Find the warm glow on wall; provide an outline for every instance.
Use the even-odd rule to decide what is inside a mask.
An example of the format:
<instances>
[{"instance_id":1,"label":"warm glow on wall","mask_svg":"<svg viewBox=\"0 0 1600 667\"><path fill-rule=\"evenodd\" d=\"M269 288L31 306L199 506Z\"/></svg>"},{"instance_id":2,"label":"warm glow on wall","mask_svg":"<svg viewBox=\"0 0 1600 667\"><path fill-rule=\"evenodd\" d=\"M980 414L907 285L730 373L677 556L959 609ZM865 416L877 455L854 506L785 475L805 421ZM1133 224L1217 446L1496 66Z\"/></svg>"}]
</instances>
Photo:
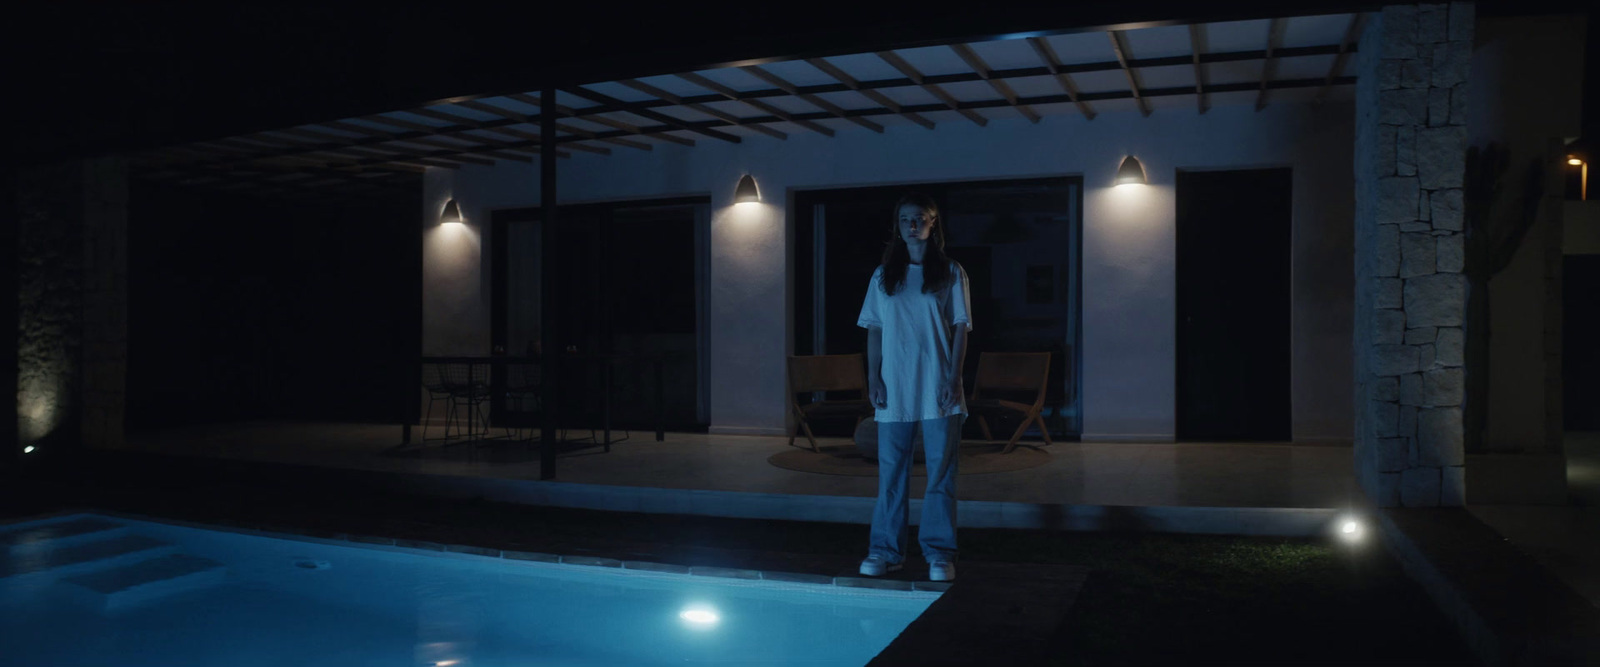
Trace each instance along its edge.
<instances>
[{"instance_id":1,"label":"warm glow on wall","mask_svg":"<svg viewBox=\"0 0 1600 667\"><path fill-rule=\"evenodd\" d=\"M1568 155L1567 164L1579 168L1579 186L1580 190L1579 195L1580 200L1587 200L1587 162L1578 155Z\"/></svg>"},{"instance_id":2,"label":"warm glow on wall","mask_svg":"<svg viewBox=\"0 0 1600 667\"><path fill-rule=\"evenodd\" d=\"M44 439L61 426L65 416L59 409L60 400L66 389L63 378L59 376L53 379L37 377L24 378L19 388L18 399L18 413L19 431L24 442L32 442Z\"/></svg>"}]
</instances>

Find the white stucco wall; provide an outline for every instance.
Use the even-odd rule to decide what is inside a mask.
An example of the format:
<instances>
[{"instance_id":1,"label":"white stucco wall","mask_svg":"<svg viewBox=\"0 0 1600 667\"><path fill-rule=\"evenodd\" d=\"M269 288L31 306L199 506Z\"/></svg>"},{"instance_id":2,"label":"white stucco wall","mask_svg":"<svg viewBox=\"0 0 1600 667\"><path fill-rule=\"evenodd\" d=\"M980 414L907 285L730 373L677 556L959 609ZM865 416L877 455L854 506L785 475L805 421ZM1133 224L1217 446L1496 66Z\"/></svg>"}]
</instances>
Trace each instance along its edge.
<instances>
[{"instance_id":1,"label":"white stucco wall","mask_svg":"<svg viewBox=\"0 0 1600 667\"><path fill-rule=\"evenodd\" d=\"M1079 175L1084 177L1083 328L1083 420L1085 439L1170 439L1174 433L1175 293L1175 170L1288 166L1294 168L1293 297L1293 425L1297 440L1349 439L1351 433L1352 175L1352 106L1342 101L1318 106L1282 103L1256 113L1248 103L1218 106L1199 116L1192 104L1159 109L1148 119L1134 112L1050 116L1033 125L1009 112L991 112L987 128L954 117L931 131L917 126L889 127L883 135L846 125L832 139L796 128L785 141L759 136L735 145L702 136L695 148L658 144L650 153L615 146L611 157L578 153L561 161L558 187L562 203L704 194L711 196L710 396L714 432L780 433L786 426L784 364L790 341L788 200L791 190L940 181ZM502 163L498 166L429 170L424 204L424 351L431 353L480 353L488 347L488 211L539 204L538 165ZM1129 153L1143 161L1152 185L1112 189L1110 183L1121 158ZM734 186L744 172L756 176L764 199L761 205L732 206ZM450 196L459 202L468 227L452 231L436 224L439 211Z\"/></svg>"}]
</instances>

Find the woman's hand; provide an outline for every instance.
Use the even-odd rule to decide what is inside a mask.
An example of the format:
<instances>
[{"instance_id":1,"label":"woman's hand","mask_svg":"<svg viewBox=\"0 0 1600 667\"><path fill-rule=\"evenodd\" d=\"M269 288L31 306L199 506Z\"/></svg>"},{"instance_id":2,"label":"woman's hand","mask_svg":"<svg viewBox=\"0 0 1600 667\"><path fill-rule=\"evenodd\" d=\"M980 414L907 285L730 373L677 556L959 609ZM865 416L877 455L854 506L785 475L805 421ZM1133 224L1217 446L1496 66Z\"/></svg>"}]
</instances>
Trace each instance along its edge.
<instances>
[{"instance_id":1,"label":"woman's hand","mask_svg":"<svg viewBox=\"0 0 1600 667\"><path fill-rule=\"evenodd\" d=\"M938 403L942 412L950 412L957 409L964 394L963 380L959 374L951 380L941 384L938 394Z\"/></svg>"},{"instance_id":2,"label":"woman's hand","mask_svg":"<svg viewBox=\"0 0 1600 667\"><path fill-rule=\"evenodd\" d=\"M878 409L887 409L887 393L886 388L881 378L873 378L869 383L869 399L872 405Z\"/></svg>"}]
</instances>

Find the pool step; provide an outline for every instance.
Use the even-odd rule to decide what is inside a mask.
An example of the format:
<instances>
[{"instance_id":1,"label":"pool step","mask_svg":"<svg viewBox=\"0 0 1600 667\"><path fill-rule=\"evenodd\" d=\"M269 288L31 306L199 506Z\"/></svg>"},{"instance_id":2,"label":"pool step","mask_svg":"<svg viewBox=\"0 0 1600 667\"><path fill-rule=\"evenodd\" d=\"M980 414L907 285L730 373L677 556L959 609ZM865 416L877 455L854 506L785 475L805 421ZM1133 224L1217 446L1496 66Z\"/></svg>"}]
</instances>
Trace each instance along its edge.
<instances>
[{"instance_id":1,"label":"pool step","mask_svg":"<svg viewBox=\"0 0 1600 667\"><path fill-rule=\"evenodd\" d=\"M140 535L125 535L108 539L81 543L49 550L0 557L0 585L24 579L45 576L64 576L127 565L144 560L177 553L178 546L158 539Z\"/></svg>"},{"instance_id":2,"label":"pool step","mask_svg":"<svg viewBox=\"0 0 1600 667\"><path fill-rule=\"evenodd\" d=\"M186 554L173 554L95 573L69 577L63 580L76 598L90 607L107 611L115 611L164 597L221 584L226 574L226 567L217 561Z\"/></svg>"},{"instance_id":3,"label":"pool step","mask_svg":"<svg viewBox=\"0 0 1600 667\"><path fill-rule=\"evenodd\" d=\"M93 517L87 517L0 532L0 553L14 556L34 554L85 543L125 536L130 532L126 525Z\"/></svg>"}]
</instances>

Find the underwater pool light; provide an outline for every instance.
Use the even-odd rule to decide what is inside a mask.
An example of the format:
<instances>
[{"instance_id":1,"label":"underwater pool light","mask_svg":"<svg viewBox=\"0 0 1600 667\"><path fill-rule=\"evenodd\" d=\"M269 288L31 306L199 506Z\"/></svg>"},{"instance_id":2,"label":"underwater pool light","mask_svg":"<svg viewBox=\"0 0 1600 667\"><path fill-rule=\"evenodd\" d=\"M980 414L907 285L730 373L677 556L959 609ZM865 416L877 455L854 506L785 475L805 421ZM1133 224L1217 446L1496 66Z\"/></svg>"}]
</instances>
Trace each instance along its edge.
<instances>
[{"instance_id":1,"label":"underwater pool light","mask_svg":"<svg viewBox=\"0 0 1600 667\"><path fill-rule=\"evenodd\" d=\"M720 617L715 611L705 608L696 607L683 610L679 615L680 619L695 626L702 627L708 627L716 624L720 621Z\"/></svg>"}]
</instances>

